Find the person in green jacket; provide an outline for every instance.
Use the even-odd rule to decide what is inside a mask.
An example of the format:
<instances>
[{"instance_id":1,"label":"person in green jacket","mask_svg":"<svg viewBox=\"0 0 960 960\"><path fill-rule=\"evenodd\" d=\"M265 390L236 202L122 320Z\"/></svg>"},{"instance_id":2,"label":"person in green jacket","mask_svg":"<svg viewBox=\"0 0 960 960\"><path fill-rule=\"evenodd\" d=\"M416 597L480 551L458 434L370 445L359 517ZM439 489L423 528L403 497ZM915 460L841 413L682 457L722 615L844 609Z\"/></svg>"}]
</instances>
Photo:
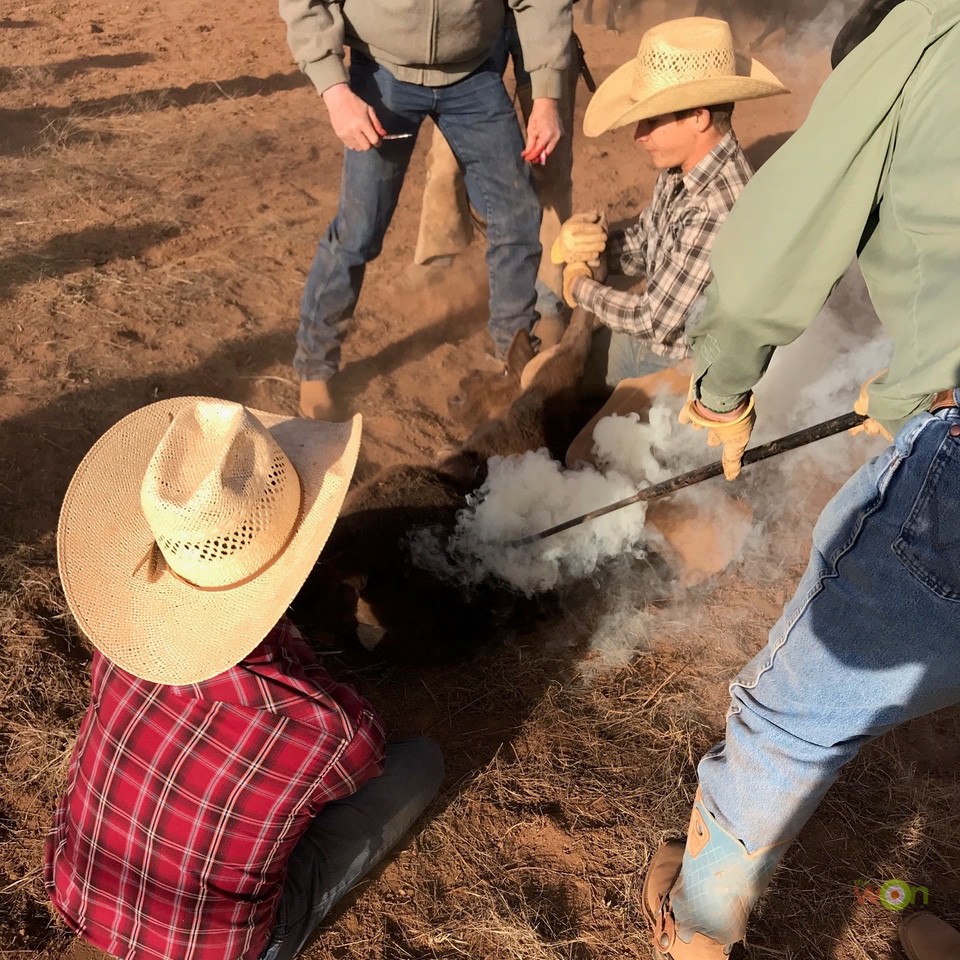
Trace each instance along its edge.
<instances>
[{"instance_id":1,"label":"person in green jacket","mask_svg":"<svg viewBox=\"0 0 960 960\"><path fill-rule=\"evenodd\" d=\"M846 37L850 50L824 84L804 125L747 185L716 241L711 262L714 277L699 315L690 326L695 373L681 418L722 446L727 479L737 476L755 417L752 391L777 347L793 341L811 321L854 257L858 258L874 306L895 347L890 368L867 383L855 408L869 417L861 429L889 437L891 446L853 475L825 508L814 529L810 564L763 650L733 680L725 740L703 756L686 842L670 841L657 850L645 879L644 902L657 955L675 960L719 960L744 936L748 916L777 864L838 775L865 743L904 722L960 701L960 649L955 632L960 602L960 141L960 0L903 0L866 37ZM944 960L958 955L952 927L929 921L907 929L916 960Z\"/></svg>"},{"instance_id":2,"label":"person in green jacket","mask_svg":"<svg viewBox=\"0 0 960 960\"><path fill-rule=\"evenodd\" d=\"M509 0L533 89L525 140L493 54L506 15L504 0L280 0L280 12L287 25L290 50L325 102L333 130L346 147L338 211L318 247L302 296L294 369L301 382L300 413L325 420L338 414L328 383L339 368L340 349L360 293L365 265L377 256L394 211L422 120L432 118L463 165L470 201L487 223L487 259L490 287L488 327L496 353L502 356L519 329L531 330L537 319L535 285L541 254L539 231L541 212L528 164L547 160L563 135L557 104L568 63L572 25L571 0ZM344 63L344 47L351 50L349 71Z\"/></svg>"}]
</instances>

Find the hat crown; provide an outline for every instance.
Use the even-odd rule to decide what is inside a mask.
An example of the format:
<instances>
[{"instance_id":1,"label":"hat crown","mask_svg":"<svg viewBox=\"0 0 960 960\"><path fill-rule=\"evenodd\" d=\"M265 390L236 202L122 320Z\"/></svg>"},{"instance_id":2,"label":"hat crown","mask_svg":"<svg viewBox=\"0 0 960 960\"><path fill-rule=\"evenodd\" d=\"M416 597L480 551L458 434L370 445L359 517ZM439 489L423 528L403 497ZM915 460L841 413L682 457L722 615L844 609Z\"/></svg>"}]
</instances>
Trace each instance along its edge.
<instances>
[{"instance_id":1,"label":"hat crown","mask_svg":"<svg viewBox=\"0 0 960 960\"><path fill-rule=\"evenodd\" d=\"M262 424L243 405L225 402L200 401L176 413L149 463L141 483L140 500L143 513L167 565L181 578L199 587L228 587L257 574L282 552L294 531L300 509L301 482L290 460Z\"/></svg>"},{"instance_id":2,"label":"hat crown","mask_svg":"<svg viewBox=\"0 0 960 960\"><path fill-rule=\"evenodd\" d=\"M635 62L632 90L633 99L640 100L654 92L701 80L737 76L737 64L731 31L726 21L700 17L691 17L668 21L650 29L643 35Z\"/></svg>"}]
</instances>

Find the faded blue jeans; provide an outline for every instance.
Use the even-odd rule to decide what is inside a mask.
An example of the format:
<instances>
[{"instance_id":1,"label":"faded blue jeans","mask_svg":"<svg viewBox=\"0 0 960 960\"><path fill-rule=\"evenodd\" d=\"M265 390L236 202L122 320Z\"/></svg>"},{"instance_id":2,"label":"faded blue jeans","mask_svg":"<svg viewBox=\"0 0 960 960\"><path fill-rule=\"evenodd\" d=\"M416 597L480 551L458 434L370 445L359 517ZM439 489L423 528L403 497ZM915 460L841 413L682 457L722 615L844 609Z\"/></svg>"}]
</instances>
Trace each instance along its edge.
<instances>
[{"instance_id":1,"label":"faded blue jeans","mask_svg":"<svg viewBox=\"0 0 960 960\"><path fill-rule=\"evenodd\" d=\"M440 747L429 738L422 737L388 744L383 774L368 782L352 796L325 806L292 851L275 927L260 960L291 960L300 953L317 927L337 901L397 844L435 795L443 778L444 768Z\"/></svg>"},{"instance_id":2,"label":"faded blue jeans","mask_svg":"<svg viewBox=\"0 0 960 960\"><path fill-rule=\"evenodd\" d=\"M854 758L865 743L904 722L960 701L960 411L953 408L909 419L886 451L859 469L826 506L815 527L810 562L796 592L770 634L767 646L743 668L732 684L725 740L705 754L698 768L703 800L720 824L751 851L795 837L812 814L844 765Z\"/></svg>"},{"instance_id":3,"label":"faded blue jeans","mask_svg":"<svg viewBox=\"0 0 960 960\"><path fill-rule=\"evenodd\" d=\"M614 388L624 379L641 377L675 366L683 361L664 358L652 352L644 340L599 324L594 334L583 380L587 390L598 393L609 392L609 388Z\"/></svg>"},{"instance_id":4,"label":"faded blue jeans","mask_svg":"<svg viewBox=\"0 0 960 960\"><path fill-rule=\"evenodd\" d=\"M661 371L682 361L662 357L650 350L645 340L620 331L611 331L609 347L607 355L606 382L608 386L614 387L621 381L628 378L635 378Z\"/></svg>"},{"instance_id":5,"label":"faded blue jeans","mask_svg":"<svg viewBox=\"0 0 960 960\"><path fill-rule=\"evenodd\" d=\"M541 255L539 236L541 210L528 164L520 157L524 144L516 114L492 57L465 79L443 87L429 87L401 81L362 53L351 52L350 88L372 107L388 133L416 133L426 116L434 119L463 168L470 202L487 224L487 262L489 278L489 332L499 352L504 353L518 329L531 330L536 321L535 286ZM379 255L415 145L415 138L383 142L379 148L362 151L345 150L338 212L318 247L302 296L294 368L300 380L327 380L338 371L341 346L360 293L366 264Z\"/></svg>"}]
</instances>

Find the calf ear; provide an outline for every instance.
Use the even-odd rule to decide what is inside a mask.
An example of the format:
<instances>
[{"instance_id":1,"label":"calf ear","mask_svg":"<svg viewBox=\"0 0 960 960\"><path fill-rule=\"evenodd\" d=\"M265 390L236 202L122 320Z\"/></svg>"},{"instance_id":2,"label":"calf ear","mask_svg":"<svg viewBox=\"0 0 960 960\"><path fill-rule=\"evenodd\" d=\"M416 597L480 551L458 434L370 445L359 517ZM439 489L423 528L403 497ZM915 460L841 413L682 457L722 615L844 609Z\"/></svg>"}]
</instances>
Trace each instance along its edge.
<instances>
[{"instance_id":1,"label":"calf ear","mask_svg":"<svg viewBox=\"0 0 960 960\"><path fill-rule=\"evenodd\" d=\"M507 351L505 364L508 373L519 381L522 370L535 355L529 334L526 330L522 329L516 332Z\"/></svg>"}]
</instances>

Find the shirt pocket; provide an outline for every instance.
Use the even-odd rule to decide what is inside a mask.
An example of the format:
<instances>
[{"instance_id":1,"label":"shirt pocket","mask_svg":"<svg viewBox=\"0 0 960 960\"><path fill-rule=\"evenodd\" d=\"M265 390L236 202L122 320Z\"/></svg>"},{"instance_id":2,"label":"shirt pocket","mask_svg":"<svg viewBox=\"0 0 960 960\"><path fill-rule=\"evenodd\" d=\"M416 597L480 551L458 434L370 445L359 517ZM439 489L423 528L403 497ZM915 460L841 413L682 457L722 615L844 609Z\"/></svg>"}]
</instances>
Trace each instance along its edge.
<instances>
[{"instance_id":1,"label":"shirt pocket","mask_svg":"<svg viewBox=\"0 0 960 960\"><path fill-rule=\"evenodd\" d=\"M892 547L897 557L912 576L940 597L949 600L960 600L960 438L948 434L943 439L937 452L932 460L911 511Z\"/></svg>"}]
</instances>

